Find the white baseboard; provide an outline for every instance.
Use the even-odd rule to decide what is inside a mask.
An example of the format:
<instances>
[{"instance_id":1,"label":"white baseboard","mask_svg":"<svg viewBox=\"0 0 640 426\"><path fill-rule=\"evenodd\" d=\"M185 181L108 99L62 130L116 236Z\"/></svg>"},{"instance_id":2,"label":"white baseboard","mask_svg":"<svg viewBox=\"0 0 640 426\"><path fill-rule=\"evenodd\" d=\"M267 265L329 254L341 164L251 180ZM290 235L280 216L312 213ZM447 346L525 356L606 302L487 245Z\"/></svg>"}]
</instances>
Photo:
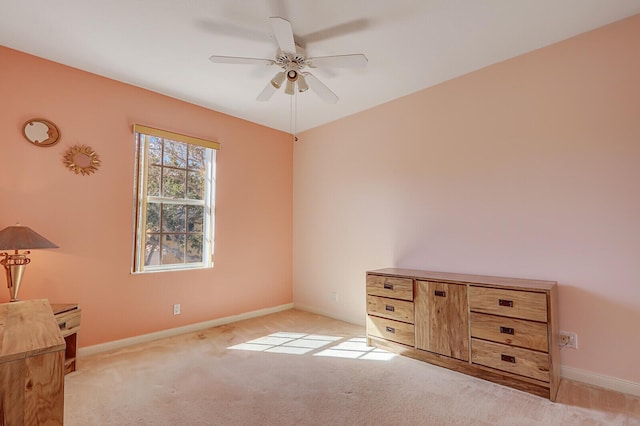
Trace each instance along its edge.
<instances>
[{"instance_id":1,"label":"white baseboard","mask_svg":"<svg viewBox=\"0 0 640 426\"><path fill-rule=\"evenodd\" d=\"M291 303L277 306L212 320L160 331L133 337L104 343L81 348L78 349L78 356L86 356L118 349L138 344L178 335L210 328L239 321L258 317L294 308L293 303Z\"/></svg>"},{"instance_id":2,"label":"white baseboard","mask_svg":"<svg viewBox=\"0 0 640 426\"><path fill-rule=\"evenodd\" d=\"M640 396L640 383L633 382L608 376L606 376L566 366L560 366L561 373L561 377L568 379L577 381L628 394L636 396Z\"/></svg>"},{"instance_id":3,"label":"white baseboard","mask_svg":"<svg viewBox=\"0 0 640 426\"><path fill-rule=\"evenodd\" d=\"M324 311L315 307L303 304L298 303L294 303L294 308L304 311L324 316L360 326L364 326L365 322L364 317L361 321L357 321L352 318L344 317L331 312Z\"/></svg>"}]
</instances>

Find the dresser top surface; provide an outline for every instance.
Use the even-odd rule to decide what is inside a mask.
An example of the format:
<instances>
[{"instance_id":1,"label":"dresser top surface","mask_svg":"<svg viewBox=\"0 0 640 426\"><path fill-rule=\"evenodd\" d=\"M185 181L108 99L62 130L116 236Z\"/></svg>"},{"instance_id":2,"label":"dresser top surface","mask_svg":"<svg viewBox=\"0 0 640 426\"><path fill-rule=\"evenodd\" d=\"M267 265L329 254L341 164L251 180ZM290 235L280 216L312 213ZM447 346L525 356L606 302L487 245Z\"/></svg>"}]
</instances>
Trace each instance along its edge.
<instances>
[{"instance_id":1,"label":"dresser top surface","mask_svg":"<svg viewBox=\"0 0 640 426\"><path fill-rule=\"evenodd\" d=\"M61 335L50 305L46 299L32 300L0 304L0 363L65 349L65 342Z\"/></svg>"},{"instance_id":2,"label":"dresser top surface","mask_svg":"<svg viewBox=\"0 0 640 426\"><path fill-rule=\"evenodd\" d=\"M515 278L453 273L399 268L386 268L375 270L367 271L367 274L383 275L388 276L401 277L450 282L456 282L472 284L478 284L486 286L508 287L517 289L549 291L557 284L555 281L535 280Z\"/></svg>"}]
</instances>

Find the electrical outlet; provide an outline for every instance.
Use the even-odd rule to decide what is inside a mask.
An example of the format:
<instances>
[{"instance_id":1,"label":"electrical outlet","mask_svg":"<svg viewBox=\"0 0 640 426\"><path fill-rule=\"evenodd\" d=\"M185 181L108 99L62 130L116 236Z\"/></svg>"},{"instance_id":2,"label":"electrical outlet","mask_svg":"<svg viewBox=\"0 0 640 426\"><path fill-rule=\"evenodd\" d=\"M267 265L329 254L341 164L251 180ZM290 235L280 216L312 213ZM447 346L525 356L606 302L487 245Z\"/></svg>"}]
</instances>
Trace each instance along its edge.
<instances>
[{"instance_id":1,"label":"electrical outlet","mask_svg":"<svg viewBox=\"0 0 640 426\"><path fill-rule=\"evenodd\" d=\"M338 302L338 293L336 292L331 292L331 297L332 301L337 302Z\"/></svg>"},{"instance_id":2,"label":"electrical outlet","mask_svg":"<svg viewBox=\"0 0 640 426\"><path fill-rule=\"evenodd\" d=\"M573 332L560 331L560 346L563 347L567 347L577 349L578 345L577 334Z\"/></svg>"},{"instance_id":3,"label":"electrical outlet","mask_svg":"<svg viewBox=\"0 0 640 426\"><path fill-rule=\"evenodd\" d=\"M173 307L173 314L175 315L179 315L181 312L181 305L179 304L174 304Z\"/></svg>"}]
</instances>

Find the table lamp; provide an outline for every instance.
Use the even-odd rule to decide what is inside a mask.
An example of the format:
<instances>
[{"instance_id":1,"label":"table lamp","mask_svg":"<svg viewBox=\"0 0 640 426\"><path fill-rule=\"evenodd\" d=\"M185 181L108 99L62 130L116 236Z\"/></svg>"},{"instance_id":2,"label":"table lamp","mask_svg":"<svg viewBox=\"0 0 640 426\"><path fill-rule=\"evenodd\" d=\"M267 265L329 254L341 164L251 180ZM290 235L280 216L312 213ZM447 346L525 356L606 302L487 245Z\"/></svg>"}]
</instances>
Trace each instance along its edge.
<instances>
[{"instance_id":1,"label":"table lamp","mask_svg":"<svg viewBox=\"0 0 640 426\"><path fill-rule=\"evenodd\" d=\"M6 271L7 283L9 289L11 302L18 301L18 294L25 267L31 260L26 256L30 253L29 249L54 248L59 247L28 227L17 224L17 225L7 227L0 232L0 250L13 250L14 254L8 253L0 253L0 264L3 265ZM21 254L18 250L24 250Z\"/></svg>"}]
</instances>

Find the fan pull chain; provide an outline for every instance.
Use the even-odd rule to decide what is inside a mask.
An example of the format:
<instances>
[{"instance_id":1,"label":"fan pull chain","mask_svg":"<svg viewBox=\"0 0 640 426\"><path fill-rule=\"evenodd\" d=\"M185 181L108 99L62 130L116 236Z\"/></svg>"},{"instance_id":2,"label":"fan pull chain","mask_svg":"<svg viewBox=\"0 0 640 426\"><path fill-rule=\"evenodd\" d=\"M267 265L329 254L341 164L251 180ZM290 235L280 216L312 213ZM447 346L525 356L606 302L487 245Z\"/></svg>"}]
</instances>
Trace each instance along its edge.
<instances>
[{"instance_id":1,"label":"fan pull chain","mask_svg":"<svg viewBox=\"0 0 640 426\"><path fill-rule=\"evenodd\" d=\"M297 96L298 94L296 89L291 97L290 110L291 110L290 121L290 127L292 132L293 140L294 142L298 141L297 134Z\"/></svg>"}]
</instances>

